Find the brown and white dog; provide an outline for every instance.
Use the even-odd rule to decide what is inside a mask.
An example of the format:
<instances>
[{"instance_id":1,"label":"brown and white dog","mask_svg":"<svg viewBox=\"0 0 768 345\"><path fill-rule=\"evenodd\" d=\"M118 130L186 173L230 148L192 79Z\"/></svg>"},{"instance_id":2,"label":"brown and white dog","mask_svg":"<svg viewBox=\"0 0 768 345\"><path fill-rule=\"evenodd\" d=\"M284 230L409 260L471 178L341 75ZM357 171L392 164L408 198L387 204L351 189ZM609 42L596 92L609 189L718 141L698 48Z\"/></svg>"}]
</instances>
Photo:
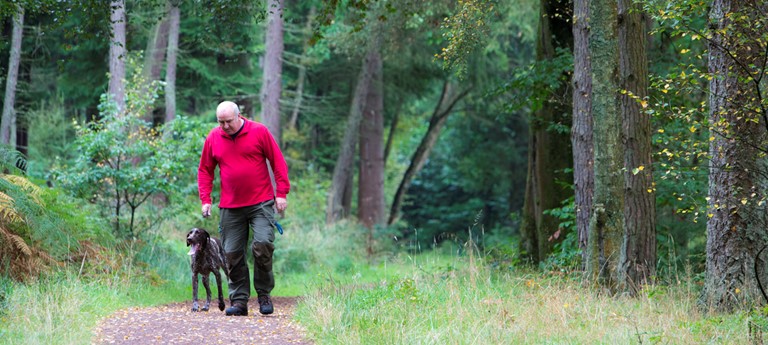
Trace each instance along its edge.
<instances>
[{"instance_id":1,"label":"brown and white dog","mask_svg":"<svg viewBox=\"0 0 768 345\"><path fill-rule=\"evenodd\" d=\"M221 276L219 270L222 268L228 277L226 259L221 242L216 238L211 237L205 229L199 228L192 228L187 235L186 242L187 246L191 247L188 254L191 258L192 282L193 302L192 311L195 312L199 311L198 296L198 274L202 276L202 281L206 291L206 302L201 311L208 311L210 306L211 298L211 292L209 282L209 275L211 272L215 276L218 290L218 303L219 310L223 311L225 307L224 300L222 294L222 287Z\"/></svg>"}]
</instances>

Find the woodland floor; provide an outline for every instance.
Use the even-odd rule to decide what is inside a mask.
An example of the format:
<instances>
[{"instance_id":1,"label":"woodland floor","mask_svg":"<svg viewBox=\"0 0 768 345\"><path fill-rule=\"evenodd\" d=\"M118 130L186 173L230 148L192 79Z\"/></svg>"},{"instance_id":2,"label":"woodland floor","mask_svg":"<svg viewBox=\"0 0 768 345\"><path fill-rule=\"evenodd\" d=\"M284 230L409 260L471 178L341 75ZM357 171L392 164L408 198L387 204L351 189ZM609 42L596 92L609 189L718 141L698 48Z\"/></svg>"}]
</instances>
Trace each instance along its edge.
<instances>
[{"instance_id":1,"label":"woodland floor","mask_svg":"<svg viewBox=\"0 0 768 345\"><path fill-rule=\"evenodd\" d=\"M224 312L218 310L215 298L211 303L212 310L207 312L191 312L192 301L147 308L132 308L121 310L101 321L94 333L93 344L280 344L314 344L306 338L303 329L293 321L293 314L297 301L296 297L272 297L275 311L272 315L261 315L255 298L248 302L249 315L245 317L226 316Z\"/></svg>"}]
</instances>

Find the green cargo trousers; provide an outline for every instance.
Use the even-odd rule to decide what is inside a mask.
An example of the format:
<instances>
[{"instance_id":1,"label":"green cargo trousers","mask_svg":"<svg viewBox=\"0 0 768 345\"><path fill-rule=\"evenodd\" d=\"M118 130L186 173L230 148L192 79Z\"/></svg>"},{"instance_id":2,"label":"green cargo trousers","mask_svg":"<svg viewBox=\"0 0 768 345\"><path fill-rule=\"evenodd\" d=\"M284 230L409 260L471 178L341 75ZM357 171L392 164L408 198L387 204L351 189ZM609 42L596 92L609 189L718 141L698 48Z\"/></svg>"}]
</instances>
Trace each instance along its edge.
<instances>
[{"instance_id":1,"label":"green cargo trousers","mask_svg":"<svg viewBox=\"0 0 768 345\"><path fill-rule=\"evenodd\" d=\"M249 229L253 229L253 239L250 246L252 254L254 258L253 281L254 288L258 295L269 295L275 284L272 268L275 236L273 228L274 220L273 199L256 205L237 208L220 208L220 223L219 227L229 272L228 284L230 303L240 302L247 303L250 296L249 272L246 253L249 234Z\"/></svg>"}]
</instances>

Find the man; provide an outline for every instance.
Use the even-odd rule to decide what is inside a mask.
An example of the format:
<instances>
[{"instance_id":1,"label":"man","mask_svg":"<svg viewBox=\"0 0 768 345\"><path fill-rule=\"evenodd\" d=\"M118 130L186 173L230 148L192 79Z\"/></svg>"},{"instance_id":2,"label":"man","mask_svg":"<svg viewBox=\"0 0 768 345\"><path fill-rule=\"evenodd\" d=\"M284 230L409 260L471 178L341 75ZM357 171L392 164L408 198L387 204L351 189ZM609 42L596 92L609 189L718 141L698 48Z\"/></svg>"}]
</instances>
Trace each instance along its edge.
<instances>
[{"instance_id":1,"label":"man","mask_svg":"<svg viewBox=\"0 0 768 345\"><path fill-rule=\"evenodd\" d=\"M246 260L246 254L249 228L253 230L253 240L250 246L254 261L253 284L258 297L261 314L272 314L273 308L270 293L275 283L272 268L274 245L275 206L278 212L283 212L287 206L286 196L290 188L287 165L274 137L263 124L248 120L240 116L238 105L226 100L218 105L216 115L219 126L211 130L204 143L198 171L198 188L204 217L210 216L212 204L211 193L216 165L220 168L221 199L219 203L220 215L220 232L229 270L229 294L231 305L226 311L226 315L248 316L247 302L250 296L249 272ZM276 185L274 189L268 172L267 161L272 168Z\"/></svg>"}]
</instances>

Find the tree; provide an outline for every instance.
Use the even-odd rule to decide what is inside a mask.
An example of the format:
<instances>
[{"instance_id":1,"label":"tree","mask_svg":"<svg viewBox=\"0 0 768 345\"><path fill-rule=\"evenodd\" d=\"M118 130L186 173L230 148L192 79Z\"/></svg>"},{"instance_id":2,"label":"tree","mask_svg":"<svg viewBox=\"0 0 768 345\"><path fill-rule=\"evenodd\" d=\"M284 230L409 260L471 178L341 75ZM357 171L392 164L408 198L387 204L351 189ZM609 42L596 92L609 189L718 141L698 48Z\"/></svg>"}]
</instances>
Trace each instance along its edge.
<instances>
[{"instance_id":1,"label":"tree","mask_svg":"<svg viewBox=\"0 0 768 345\"><path fill-rule=\"evenodd\" d=\"M419 145L411 158L410 163L404 174L393 199L387 224L391 225L398 220L403 201L412 181L422 168L426 162L440 134L443 127L456 104L469 93L470 87L460 92L454 90L456 86L449 80L445 80L437 103L430 119L427 131L422 138Z\"/></svg>"},{"instance_id":2,"label":"tree","mask_svg":"<svg viewBox=\"0 0 768 345\"><path fill-rule=\"evenodd\" d=\"M155 101L160 86L156 83L151 84L147 92L142 91L144 83L139 72L128 83L126 110L119 111L115 102L106 95L102 95L99 118L76 126L78 135L72 147L77 154L71 164L54 172L55 179L67 190L76 196L98 205L103 217L111 221L114 234L119 237L130 238L139 237L162 218L162 212L147 212L144 218L136 210L151 203L145 202L155 195L169 195L184 188L181 178L193 171L199 155L199 138L205 134L200 131L201 126L187 126L181 118L156 129L150 123L141 119L148 104ZM160 134L164 131L175 135L163 138ZM128 59L130 64L134 64L133 59Z\"/></svg>"},{"instance_id":3,"label":"tree","mask_svg":"<svg viewBox=\"0 0 768 345\"><path fill-rule=\"evenodd\" d=\"M644 284L650 283L655 275L656 258L655 199L652 170L651 153L651 126L650 115L644 112L648 93L648 65L646 52L647 36L646 26L647 18L638 4L630 0L618 0L618 26L620 109L623 120L625 198L624 209L624 232L618 271L620 289L634 294Z\"/></svg>"},{"instance_id":4,"label":"tree","mask_svg":"<svg viewBox=\"0 0 768 345\"><path fill-rule=\"evenodd\" d=\"M384 171L383 146L384 142L383 131L384 126L383 77L383 63L379 48L371 51L366 58L367 68L371 74L370 84L367 89L366 99L359 128L358 213L358 219L368 230L368 242L367 249L369 257L373 256L374 229L385 222L384 189ZM378 32L372 34L378 36Z\"/></svg>"},{"instance_id":5,"label":"tree","mask_svg":"<svg viewBox=\"0 0 768 345\"><path fill-rule=\"evenodd\" d=\"M752 271L758 253L768 242L765 201L766 195L766 135L768 102L764 99L768 40L764 27L768 22L765 16L766 4L762 2L746 2L727 0L714 0L709 17L709 97L710 155L706 258L706 275L703 299L713 310L727 311L755 304L759 296Z\"/></svg>"},{"instance_id":6,"label":"tree","mask_svg":"<svg viewBox=\"0 0 768 345\"><path fill-rule=\"evenodd\" d=\"M168 42L166 62L166 75L165 98L165 105L166 109L165 116L165 122L168 123L175 119L176 113L176 75L177 63L178 45L180 26L180 5L177 1L171 0L167 0L169 9L168 20L169 24L168 35Z\"/></svg>"},{"instance_id":7,"label":"tree","mask_svg":"<svg viewBox=\"0 0 768 345\"><path fill-rule=\"evenodd\" d=\"M535 106L536 111L530 120L528 162L528 172L522 230L527 243L523 244L529 255L535 262L542 262L549 256L555 243L562 241L566 234L565 229L558 228L558 219L544 212L557 207L570 196L571 192L565 185L569 185L571 179L567 172L570 167L569 138L567 132L558 129L568 125L568 115L571 111L569 104L565 99L570 99L568 82L565 76L566 70L555 76L555 85L543 85L539 87L550 87L547 98L539 105ZM565 0L540 0L541 9L536 54L537 62L554 60L559 50L571 51L573 36L568 14L572 4Z\"/></svg>"},{"instance_id":8,"label":"tree","mask_svg":"<svg viewBox=\"0 0 768 345\"><path fill-rule=\"evenodd\" d=\"M125 60L127 52L126 43L126 27L125 4L125 0L111 0L110 22L111 24L111 37L109 49L109 80L108 93L116 103L118 111L125 111L125 88L124 84L125 74Z\"/></svg>"},{"instance_id":9,"label":"tree","mask_svg":"<svg viewBox=\"0 0 768 345\"><path fill-rule=\"evenodd\" d=\"M8 71L2 114L0 121L0 144L7 145L12 145L12 133L15 129L16 119L15 103L17 82L18 82L18 73L21 57L21 46L23 33L24 17L24 8L18 3L13 18L13 24Z\"/></svg>"},{"instance_id":10,"label":"tree","mask_svg":"<svg viewBox=\"0 0 768 345\"><path fill-rule=\"evenodd\" d=\"M279 145L281 143L280 112L280 102L282 87L282 57L284 48L283 37L283 6L281 0L268 0L268 6L267 27L266 31L265 44L266 48L264 59L263 84L261 91L261 117L262 121L274 136Z\"/></svg>"},{"instance_id":11,"label":"tree","mask_svg":"<svg viewBox=\"0 0 768 345\"><path fill-rule=\"evenodd\" d=\"M170 11L171 5L170 1L167 1L162 18L156 24L151 37L147 42L147 47L145 50L144 74L144 78L148 84L153 82L159 80L161 75L163 64L166 54L169 36L169 20L168 15ZM148 121L153 121L153 108L148 108L144 119Z\"/></svg>"},{"instance_id":12,"label":"tree","mask_svg":"<svg viewBox=\"0 0 768 345\"><path fill-rule=\"evenodd\" d=\"M619 58L617 36L617 2L608 0L596 0L589 3L589 23L590 27L589 56L592 62L592 111L594 127L593 133L595 178L594 183L594 196L589 225L586 269L588 276L599 281L600 285L613 289L618 281L618 258L622 242L623 230L624 195L623 190L624 182L622 170L624 161L624 152L621 139L622 121L619 102L617 97L618 65Z\"/></svg>"},{"instance_id":13,"label":"tree","mask_svg":"<svg viewBox=\"0 0 768 345\"><path fill-rule=\"evenodd\" d=\"M573 29L574 42L573 105L573 113L571 133L572 150L573 154L575 209L576 226L579 247L582 251L583 260L586 264L590 214L592 209L595 173L594 166L594 156L592 100L592 70L589 52L590 30L589 22L590 14L589 0L574 0Z\"/></svg>"},{"instance_id":14,"label":"tree","mask_svg":"<svg viewBox=\"0 0 768 345\"><path fill-rule=\"evenodd\" d=\"M359 129L364 110L366 106L368 90L373 82L374 66L381 45L379 36L374 34L374 39L370 41L359 74L351 103L346 127L333 172L331 185L328 193L326 211L326 223L331 224L341 219L347 210L342 207L343 198L351 184L347 183L353 174L354 157L356 150L356 143L359 138Z\"/></svg>"}]
</instances>

